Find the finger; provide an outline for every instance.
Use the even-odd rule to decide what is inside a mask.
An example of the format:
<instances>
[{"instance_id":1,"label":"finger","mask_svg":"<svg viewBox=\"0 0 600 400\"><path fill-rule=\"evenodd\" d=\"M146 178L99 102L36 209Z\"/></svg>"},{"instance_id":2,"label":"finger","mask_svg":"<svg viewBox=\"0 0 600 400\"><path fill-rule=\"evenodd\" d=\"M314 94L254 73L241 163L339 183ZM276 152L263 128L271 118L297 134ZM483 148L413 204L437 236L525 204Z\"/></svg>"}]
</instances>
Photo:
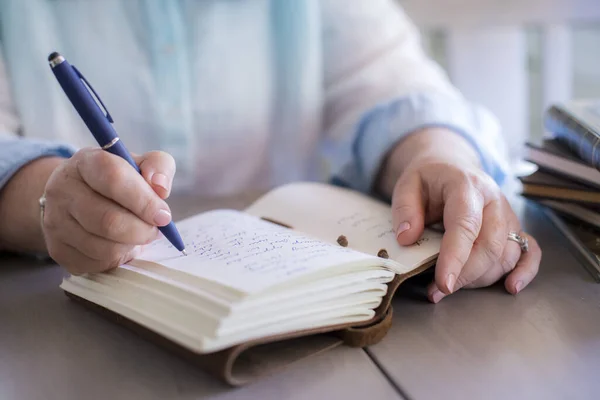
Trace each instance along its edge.
<instances>
[{"instance_id":1,"label":"finger","mask_svg":"<svg viewBox=\"0 0 600 400\"><path fill-rule=\"evenodd\" d=\"M521 256L521 251L520 247L516 242L507 240L502 257L492 268L486 271L483 275L473 282L463 287L469 289L490 286L511 272L515 267ZM514 229L514 231L518 231L518 229Z\"/></svg>"},{"instance_id":2,"label":"finger","mask_svg":"<svg viewBox=\"0 0 600 400\"><path fill-rule=\"evenodd\" d=\"M529 245L529 250L523 253L512 272L507 277L505 281L505 289L512 294L517 294L529 284L535 277L538 273L542 255L542 252L536 240L531 236L521 232L522 236L527 237Z\"/></svg>"},{"instance_id":3,"label":"finger","mask_svg":"<svg viewBox=\"0 0 600 400\"><path fill-rule=\"evenodd\" d=\"M428 285L427 290L427 296L429 301L433 303L437 303L447 296L447 295L440 290L437 285L435 281L433 281Z\"/></svg>"},{"instance_id":4,"label":"finger","mask_svg":"<svg viewBox=\"0 0 600 400\"><path fill-rule=\"evenodd\" d=\"M166 199L170 194L173 180L176 170L176 165L175 161L171 155L165 152L157 151L152 151L140 156L135 156L133 157L138 165L145 180L151 185L154 190L162 199Z\"/></svg>"},{"instance_id":5,"label":"finger","mask_svg":"<svg viewBox=\"0 0 600 400\"><path fill-rule=\"evenodd\" d=\"M475 281L488 271L494 270L497 264L499 265L507 243L507 236L508 232L507 223L507 210L505 209L501 200L497 199L491 201L484 207L482 215L482 225L479 234L472 247L469 257L457 279L453 290L455 291Z\"/></svg>"},{"instance_id":6,"label":"finger","mask_svg":"<svg viewBox=\"0 0 600 400\"><path fill-rule=\"evenodd\" d=\"M72 181L72 197L65 214L71 215L84 230L90 234L101 237L113 242L131 245L137 245L149 243L157 237L159 231L156 227L142 220L128 210L95 192L81 181ZM64 217L53 214L50 206L48 218L52 222L56 216L61 219L55 223L59 225Z\"/></svg>"},{"instance_id":7,"label":"finger","mask_svg":"<svg viewBox=\"0 0 600 400\"><path fill-rule=\"evenodd\" d=\"M392 197L392 222L396 234L397 240L400 245L409 245L414 243L423 235L425 214L425 205L426 199L424 195L420 176L417 174L410 174L409 176L399 179L395 187Z\"/></svg>"},{"instance_id":8,"label":"finger","mask_svg":"<svg viewBox=\"0 0 600 400\"><path fill-rule=\"evenodd\" d=\"M106 262L112 265L121 261L123 257L134 250L135 245L118 243L90 233L85 230L70 214L63 222L61 229L55 232L55 238L74 247L85 256L93 260Z\"/></svg>"},{"instance_id":9,"label":"finger","mask_svg":"<svg viewBox=\"0 0 600 400\"><path fill-rule=\"evenodd\" d=\"M74 275L80 275L86 273L95 273L109 270L125 263L134 258L139 250L136 248L124 256L122 261L112 262L114 263L92 259L88 257L76 248L63 242L52 239L47 245L50 257L69 272Z\"/></svg>"},{"instance_id":10,"label":"finger","mask_svg":"<svg viewBox=\"0 0 600 400\"><path fill-rule=\"evenodd\" d=\"M156 194L152 188L137 171L121 158L105 151L97 149L95 150L81 153L76 163L79 173L84 181L88 185L96 192L105 197L114 201L134 214L147 223L156 226L166 226L172 219L168 205Z\"/></svg>"},{"instance_id":11,"label":"finger","mask_svg":"<svg viewBox=\"0 0 600 400\"><path fill-rule=\"evenodd\" d=\"M513 270L521 255L521 250L519 244L508 239L508 232L520 232L520 222L506 198L502 197L501 200L502 206L504 210L504 215L508 216L506 219L508 228L506 232L504 251L500 259L492 268L487 270L482 276L473 282L465 286L465 288L475 288L488 286L496 282Z\"/></svg>"},{"instance_id":12,"label":"finger","mask_svg":"<svg viewBox=\"0 0 600 400\"><path fill-rule=\"evenodd\" d=\"M497 262L481 276L474 281L462 287L462 289L471 289L489 286L493 284L514 269L521 255L521 249L517 243L509 241L504 248L503 254L499 261ZM429 302L437 303L447 296L446 294L439 290L436 283L432 281L427 290Z\"/></svg>"},{"instance_id":13,"label":"finger","mask_svg":"<svg viewBox=\"0 0 600 400\"><path fill-rule=\"evenodd\" d=\"M436 270L435 278L438 288L446 294L452 293L456 280L469 257L474 243L480 232L482 220L483 200L482 194L470 185L462 185L449 189L445 203L443 220L446 231L442 239Z\"/></svg>"}]
</instances>

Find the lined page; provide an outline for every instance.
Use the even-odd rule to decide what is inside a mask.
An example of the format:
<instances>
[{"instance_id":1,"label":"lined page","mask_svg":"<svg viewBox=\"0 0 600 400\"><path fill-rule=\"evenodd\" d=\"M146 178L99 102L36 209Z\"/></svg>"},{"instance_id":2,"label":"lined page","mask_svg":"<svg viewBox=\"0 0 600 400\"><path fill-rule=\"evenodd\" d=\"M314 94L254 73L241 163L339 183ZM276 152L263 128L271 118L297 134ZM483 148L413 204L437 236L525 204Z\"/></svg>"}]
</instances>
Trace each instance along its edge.
<instances>
[{"instance_id":1,"label":"lined page","mask_svg":"<svg viewBox=\"0 0 600 400\"><path fill-rule=\"evenodd\" d=\"M178 223L177 226L184 241L188 256L183 256L163 237L147 247L139 259L151 261L176 270L225 285L249 294L299 277L310 273L348 263L379 263L376 258L318 240L264 221L258 218L233 210L218 210L199 215Z\"/></svg>"},{"instance_id":2,"label":"lined page","mask_svg":"<svg viewBox=\"0 0 600 400\"><path fill-rule=\"evenodd\" d=\"M432 230L426 230L417 243L410 246L399 246L393 230L391 208L390 206L358 192L334 186L317 183L293 183L274 190L261 198L247 209L247 213L274 220L333 244L340 246L338 240L342 235L349 248L376 256L382 249L388 254L389 258L401 264L395 271L399 273L408 272L426 261L435 257L439 251L442 234Z\"/></svg>"}]
</instances>

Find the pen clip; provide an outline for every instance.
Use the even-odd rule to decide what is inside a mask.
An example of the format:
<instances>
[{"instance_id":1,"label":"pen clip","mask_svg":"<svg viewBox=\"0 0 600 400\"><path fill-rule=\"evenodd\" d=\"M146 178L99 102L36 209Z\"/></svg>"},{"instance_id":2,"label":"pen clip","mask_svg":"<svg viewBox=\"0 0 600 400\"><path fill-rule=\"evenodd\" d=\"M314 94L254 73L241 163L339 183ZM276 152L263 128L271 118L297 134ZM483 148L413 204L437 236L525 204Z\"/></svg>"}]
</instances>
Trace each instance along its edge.
<instances>
[{"instance_id":1,"label":"pen clip","mask_svg":"<svg viewBox=\"0 0 600 400\"><path fill-rule=\"evenodd\" d=\"M92 86L73 64L71 66L75 72L79 77L85 84L86 87L90 89L93 94L94 97L101 106L107 118L110 123L114 123L114 122L106 107L103 103L99 96L97 94Z\"/></svg>"}]
</instances>

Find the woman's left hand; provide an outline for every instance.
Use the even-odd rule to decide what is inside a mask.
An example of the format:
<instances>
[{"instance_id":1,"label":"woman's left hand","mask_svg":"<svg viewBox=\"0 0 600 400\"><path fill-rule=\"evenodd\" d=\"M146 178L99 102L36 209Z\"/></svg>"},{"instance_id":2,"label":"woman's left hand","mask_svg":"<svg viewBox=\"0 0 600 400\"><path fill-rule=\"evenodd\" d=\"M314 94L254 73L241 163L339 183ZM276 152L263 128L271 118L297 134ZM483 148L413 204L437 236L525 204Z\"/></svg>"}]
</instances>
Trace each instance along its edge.
<instances>
[{"instance_id":1,"label":"woman's left hand","mask_svg":"<svg viewBox=\"0 0 600 400\"><path fill-rule=\"evenodd\" d=\"M445 230L435 272L435 281L429 285L428 294L430 301L436 303L446 296L462 288L474 288L488 286L506 276L504 286L509 293L516 294L528 285L537 274L541 258L541 250L533 236L522 232L520 221L497 184L470 157L456 157L447 153L453 146L440 150L416 150L427 145L428 140L416 139L411 154L416 154L404 167L393 188L392 197L392 215L398 242L402 245L412 244L422 235L425 225L442 220ZM528 240L528 251L523 251L517 242L509 239L509 233L517 233Z\"/></svg>"}]
</instances>

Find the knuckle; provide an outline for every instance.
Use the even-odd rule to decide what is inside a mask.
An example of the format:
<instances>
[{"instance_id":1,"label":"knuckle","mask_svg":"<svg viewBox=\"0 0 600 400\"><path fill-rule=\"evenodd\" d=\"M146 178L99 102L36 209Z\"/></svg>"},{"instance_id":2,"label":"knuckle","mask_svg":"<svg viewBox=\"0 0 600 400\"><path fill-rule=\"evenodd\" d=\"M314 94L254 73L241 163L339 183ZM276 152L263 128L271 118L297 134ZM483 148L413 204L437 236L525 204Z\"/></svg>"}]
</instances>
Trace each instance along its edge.
<instances>
[{"instance_id":1,"label":"knuckle","mask_svg":"<svg viewBox=\"0 0 600 400\"><path fill-rule=\"evenodd\" d=\"M460 256L462 255L455 252L447 254L448 259L446 260L450 263L453 264L457 267L456 270L458 271L462 269L466 263L468 259L468 256Z\"/></svg>"},{"instance_id":2,"label":"knuckle","mask_svg":"<svg viewBox=\"0 0 600 400\"><path fill-rule=\"evenodd\" d=\"M79 167L85 168L94 163L95 160L101 151L98 151L101 149L87 148L82 148L73 154L69 161L69 166L75 168L81 168Z\"/></svg>"},{"instance_id":3,"label":"knuckle","mask_svg":"<svg viewBox=\"0 0 600 400\"><path fill-rule=\"evenodd\" d=\"M504 241L500 240L496 237L487 241L483 247L486 255L489 259L495 262L501 258L504 251L505 243Z\"/></svg>"},{"instance_id":4,"label":"knuckle","mask_svg":"<svg viewBox=\"0 0 600 400\"><path fill-rule=\"evenodd\" d=\"M456 290L462 288L470 284L471 282L471 280L461 274L461 276L460 274L456 280L455 289Z\"/></svg>"},{"instance_id":5,"label":"knuckle","mask_svg":"<svg viewBox=\"0 0 600 400\"><path fill-rule=\"evenodd\" d=\"M93 179L100 181L107 192L108 197L113 197L116 192L124 185L123 178L123 174L119 164L115 158L109 153L105 151L99 151L91 154L92 161L89 166L90 175L94 177Z\"/></svg>"},{"instance_id":6,"label":"knuckle","mask_svg":"<svg viewBox=\"0 0 600 400\"><path fill-rule=\"evenodd\" d=\"M92 153L93 155L93 150L90 148L82 148L74 153L71 158L71 159L74 163L81 162L85 162L85 160L89 158Z\"/></svg>"},{"instance_id":7,"label":"knuckle","mask_svg":"<svg viewBox=\"0 0 600 400\"><path fill-rule=\"evenodd\" d=\"M456 173L459 180L459 181L467 183L472 184L476 178L476 174L474 174L471 170L463 169L456 169L455 172Z\"/></svg>"},{"instance_id":8,"label":"knuckle","mask_svg":"<svg viewBox=\"0 0 600 400\"><path fill-rule=\"evenodd\" d=\"M474 215L468 214L457 217L455 222L459 229L460 234L462 238L470 242L474 242L478 235L480 227L479 219Z\"/></svg>"},{"instance_id":9,"label":"knuckle","mask_svg":"<svg viewBox=\"0 0 600 400\"><path fill-rule=\"evenodd\" d=\"M478 173L473 171L466 171L465 174L465 179L469 181L471 185L472 185L478 188L485 186L487 184L487 180L485 178L485 174Z\"/></svg>"},{"instance_id":10,"label":"knuckle","mask_svg":"<svg viewBox=\"0 0 600 400\"><path fill-rule=\"evenodd\" d=\"M496 188L497 184L496 183L491 176L484 172L480 171L468 170L470 171L464 171L462 172L464 180L469 182L472 185L478 188Z\"/></svg>"},{"instance_id":11,"label":"knuckle","mask_svg":"<svg viewBox=\"0 0 600 400\"><path fill-rule=\"evenodd\" d=\"M109 209L103 213L100 226L102 234L106 237L110 237L121 234L124 230L125 227L124 222L123 214L117 210Z\"/></svg>"},{"instance_id":12,"label":"knuckle","mask_svg":"<svg viewBox=\"0 0 600 400\"><path fill-rule=\"evenodd\" d=\"M147 221L153 221L156 214L160 208L160 204L157 200L152 198L152 196L148 196L141 199L142 203L140 207L141 212L140 216Z\"/></svg>"},{"instance_id":13,"label":"knuckle","mask_svg":"<svg viewBox=\"0 0 600 400\"><path fill-rule=\"evenodd\" d=\"M98 149L98 151L90 151L88 157L90 160L92 165L96 168L109 168L111 164L113 164L110 154L108 152Z\"/></svg>"},{"instance_id":14,"label":"knuckle","mask_svg":"<svg viewBox=\"0 0 600 400\"><path fill-rule=\"evenodd\" d=\"M485 204L483 192L478 188L474 186L469 182L463 182L458 184L452 185L447 189L449 195L451 194L452 199L463 208L472 212L475 210L482 210Z\"/></svg>"},{"instance_id":15,"label":"knuckle","mask_svg":"<svg viewBox=\"0 0 600 400\"><path fill-rule=\"evenodd\" d=\"M507 274L512 271L515 267L517 262L518 262L518 257L506 256L501 259L500 264L503 274Z\"/></svg>"},{"instance_id":16,"label":"knuckle","mask_svg":"<svg viewBox=\"0 0 600 400\"><path fill-rule=\"evenodd\" d=\"M404 216L405 215L410 215L415 213L416 209L414 206L407 204L402 202L402 203L395 204L393 207L393 212Z\"/></svg>"},{"instance_id":17,"label":"knuckle","mask_svg":"<svg viewBox=\"0 0 600 400\"><path fill-rule=\"evenodd\" d=\"M418 179L418 172L417 172L413 170L405 170L396 181L395 185L395 189L398 190L403 187L409 185L409 183L416 179Z\"/></svg>"}]
</instances>

